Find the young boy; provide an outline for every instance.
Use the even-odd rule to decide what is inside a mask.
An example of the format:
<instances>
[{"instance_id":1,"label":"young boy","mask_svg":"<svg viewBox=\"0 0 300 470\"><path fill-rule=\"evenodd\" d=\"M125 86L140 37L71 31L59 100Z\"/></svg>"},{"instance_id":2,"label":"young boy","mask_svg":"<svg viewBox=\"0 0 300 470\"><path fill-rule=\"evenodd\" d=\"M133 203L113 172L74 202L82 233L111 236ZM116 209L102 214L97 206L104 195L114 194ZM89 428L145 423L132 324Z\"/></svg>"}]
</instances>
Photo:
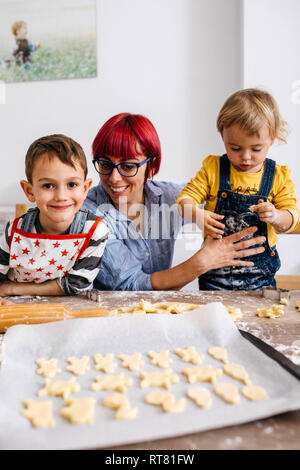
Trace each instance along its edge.
<instances>
[{"instance_id":1,"label":"young boy","mask_svg":"<svg viewBox=\"0 0 300 470\"><path fill-rule=\"evenodd\" d=\"M0 240L0 296L25 295L74 295L92 288L93 280L97 276L108 235L108 230L102 219L81 208L93 180L87 178L87 163L85 155L80 145L70 138L63 135L52 135L38 139L29 146L25 162L27 180L22 180L20 184L29 201L37 206L7 225L5 231Z\"/></svg>"},{"instance_id":2,"label":"young boy","mask_svg":"<svg viewBox=\"0 0 300 470\"><path fill-rule=\"evenodd\" d=\"M11 30L14 36L13 55L18 66L24 65L24 68L29 68L32 61L31 53L37 50L41 46L35 45L29 40L27 36L28 32L27 23L24 21L17 21L13 23Z\"/></svg>"},{"instance_id":3,"label":"young boy","mask_svg":"<svg viewBox=\"0 0 300 470\"><path fill-rule=\"evenodd\" d=\"M224 103L217 120L217 128L221 135L227 153L221 157L211 155L204 160L202 168L183 190L176 200L183 217L198 224L204 231L204 235L220 238L250 226L258 226L256 234L266 236L265 252L248 259L256 264L250 268L242 268L234 267L211 271L199 278L199 286L201 290L227 289L257 290L265 286L275 286L275 273L280 267L280 262L276 248L277 233L294 231L299 222L299 213L294 192L295 186L290 177L290 169L286 166L282 166L267 157L270 148L276 139L285 142L286 124L281 117L275 99L268 93L258 89L245 89L235 93ZM207 201L203 210L197 206Z\"/></svg>"}]
</instances>

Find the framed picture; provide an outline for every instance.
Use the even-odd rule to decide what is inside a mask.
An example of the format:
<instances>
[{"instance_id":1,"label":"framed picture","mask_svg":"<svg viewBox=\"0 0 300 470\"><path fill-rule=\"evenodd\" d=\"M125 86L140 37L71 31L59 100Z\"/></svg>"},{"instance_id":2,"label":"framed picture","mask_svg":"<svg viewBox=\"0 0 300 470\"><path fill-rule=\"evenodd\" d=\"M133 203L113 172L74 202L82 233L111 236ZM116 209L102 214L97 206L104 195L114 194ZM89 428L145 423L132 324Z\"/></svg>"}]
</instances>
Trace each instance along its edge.
<instances>
[{"instance_id":1,"label":"framed picture","mask_svg":"<svg viewBox=\"0 0 300 470\"><path fill-rule=\"evenodd\" d=\"M63 79L88 78L97 76L96 25L96 0L0 0L0 81L7 83L17 82Z\"/></svg>"}]
</instances>

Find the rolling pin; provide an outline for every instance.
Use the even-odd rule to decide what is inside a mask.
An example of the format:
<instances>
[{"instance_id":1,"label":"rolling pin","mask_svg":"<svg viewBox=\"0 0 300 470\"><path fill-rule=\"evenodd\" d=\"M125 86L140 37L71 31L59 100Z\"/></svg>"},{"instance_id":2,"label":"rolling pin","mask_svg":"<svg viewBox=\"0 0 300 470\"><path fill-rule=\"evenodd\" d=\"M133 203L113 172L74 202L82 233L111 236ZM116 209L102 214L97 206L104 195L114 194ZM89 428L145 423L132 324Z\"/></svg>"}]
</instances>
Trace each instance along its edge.
<instances>
[{"instance_id":1,"label":"rolling pin","mask_svg":"<svg viewBox=\"0 0 300 470\"><path fill-rule=\"evenodd\" d=\"M104 317L110 314L109 310L102 308L92 308L80 310L73 310L69 309L62 303L55 303L51 304L22 304L0 305L0 332L2 333L12 326L22 324L36 324L79 318Z\"/></svg>"}]
</instances>

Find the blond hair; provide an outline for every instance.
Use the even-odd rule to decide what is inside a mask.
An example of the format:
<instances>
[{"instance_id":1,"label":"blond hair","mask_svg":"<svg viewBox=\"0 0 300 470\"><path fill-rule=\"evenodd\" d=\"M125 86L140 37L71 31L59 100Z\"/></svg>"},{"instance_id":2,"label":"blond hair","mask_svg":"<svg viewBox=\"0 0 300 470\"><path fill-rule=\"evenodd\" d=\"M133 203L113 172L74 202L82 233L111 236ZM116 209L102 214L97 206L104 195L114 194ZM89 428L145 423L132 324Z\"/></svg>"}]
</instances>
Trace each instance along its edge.
<instances>
[{"instance_id":1,"label":"blond hair","mask_svg":"<svg viewBox=\"0 0 300 470\"><path fill-rule=\"evenodd\" d=\"M278 140L286 143L286 137L288 133L286 121L281 117L277 102L271 94L263 90L252 88L250 89L244 89L236 92L227 99L219 113L217 120L217 128L220 133L226 128L236 124L251 135L259 135L259 131L264 124L269 127L270 138L273 140Z\"/></svg>"},{"instance_id":2,"label":"blond hair","mask_svg":"<svg viewBox=\"0 0 300 470\"><path fill-rule=\"evenodd\" d=\"M14 22L11 28L11 30L14 36L17 36L18 32L23 25L27 23L24 21L17 21L15 22Z\"/></svg>"}]
</instances>

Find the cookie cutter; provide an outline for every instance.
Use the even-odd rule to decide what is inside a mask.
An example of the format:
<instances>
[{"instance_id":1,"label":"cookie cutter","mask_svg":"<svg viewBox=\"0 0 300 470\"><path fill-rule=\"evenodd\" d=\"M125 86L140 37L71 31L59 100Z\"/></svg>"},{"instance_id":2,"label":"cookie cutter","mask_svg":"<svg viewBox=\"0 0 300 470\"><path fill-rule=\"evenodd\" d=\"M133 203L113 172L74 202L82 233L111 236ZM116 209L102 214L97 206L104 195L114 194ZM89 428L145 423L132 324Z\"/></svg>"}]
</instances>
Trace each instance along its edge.
<instances>
[{"instance_id":1,"label":"cookie cutter","mask_svg":"<svg viewBox=\"0 0 300 470\"><path fill-rule=\"evenodd\" d=\"M92 301L96 302L100 302L101 300L101 295L100 291L96 289L93 289L88 291L83 294L85 298L86 298Z\"/></svg>"},{"instance_id":2,"label":"cookie cutter","mask_svg":"<svg viewBox=\"0 0 300 470\"><path fill-rule=\"evenodd\" d=\"M289 302L290 295L290 291L286 289L281 288L267 287L263 287L262 290L262 297L268 299L281 301L281 300L285 299Z\"/></svg>"}]
</instances>

